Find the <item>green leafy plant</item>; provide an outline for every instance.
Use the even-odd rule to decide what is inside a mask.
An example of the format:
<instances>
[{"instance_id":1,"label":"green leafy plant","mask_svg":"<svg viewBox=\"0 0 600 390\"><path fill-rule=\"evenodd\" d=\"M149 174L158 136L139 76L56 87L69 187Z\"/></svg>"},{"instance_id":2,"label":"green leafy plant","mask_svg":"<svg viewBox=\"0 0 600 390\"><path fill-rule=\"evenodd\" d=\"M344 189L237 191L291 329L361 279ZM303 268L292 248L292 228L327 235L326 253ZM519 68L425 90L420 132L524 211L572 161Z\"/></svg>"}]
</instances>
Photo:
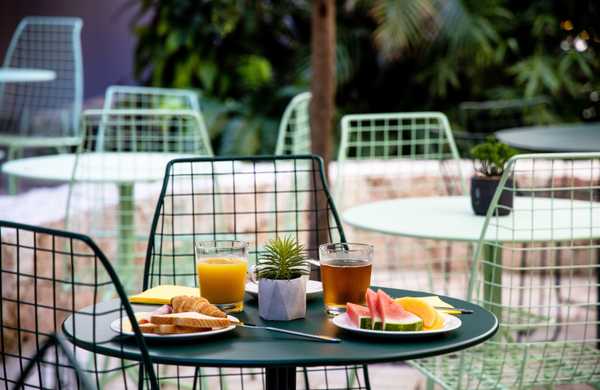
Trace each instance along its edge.
<instances>
[{"instance_id":1,"label":"green leafy plant","mask_svg":"<svg viewBox=\"0 0 600 390\"><path fill-rule=\"evenodd\" d=\"M498 177L503 174L505 163L512 157L519 153L515 149L493 138L490 138L484 143L477 145L471 149L471 155L480 165L475 169L483 175L487 177Z\"/></svg>"},{"instance_id":2,"label":"green leafy plant","mask_svg":"<svg viewBox=\"0 0 600 390\"><path fill-rule=\"evenodd\" d=\"M291 280L309 273L309 264L305 258L303 246L290 236L286 236L283 238L277 237L269 241L265 247L264 253L259 256L257 267L257 274L258 278L282 280Z\"/></svg>"}]
</instances>

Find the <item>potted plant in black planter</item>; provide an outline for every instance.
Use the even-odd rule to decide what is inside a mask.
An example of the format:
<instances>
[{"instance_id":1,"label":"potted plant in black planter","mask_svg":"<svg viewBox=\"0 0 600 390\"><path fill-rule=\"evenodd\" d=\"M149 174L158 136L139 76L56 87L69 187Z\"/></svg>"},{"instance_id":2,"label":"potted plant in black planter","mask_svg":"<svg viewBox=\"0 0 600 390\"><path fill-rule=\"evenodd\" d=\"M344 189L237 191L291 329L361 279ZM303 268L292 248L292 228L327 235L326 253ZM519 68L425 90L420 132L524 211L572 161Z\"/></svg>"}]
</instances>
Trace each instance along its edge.
<instances>
[{"instance_id":1,"label":"potted plant in black planter","mask_svg":"<svg viewBox=\"0 0 600 390\"><path fill-rule=\"evenodd\" d=\"M258 280L258 290L259 312L260 317L267 320L291 320L305 317L306 311L306 276L310 271L309 264L304 254L304 247L289 235L282 239L278 237L272 240L265 246L264 251L259 257L257 262L256 273Z\"/></svg>"},{"instance_id":2,"label":"potted plant in black planter","mask_svg":"<svg viewBox=\"0 0 600 390\"><path fill-rule=\"evenodd\" d=\"M476 168L477 174L471 178L471 192L470 190L472 208L476 215L486 215L491 202L504 171L504 166L509 159L518 153L515 149L492 138L490 138L484 143L477 145L471 149L471 155L478 165ZM499 198L499 204L507 207L499 207L496 211L498 215L504 216L509 214L513 204L513 192L504 190ZM512 178L509 178L506 185L508 188L513 186Z\"/></svg>"}]
</instances>

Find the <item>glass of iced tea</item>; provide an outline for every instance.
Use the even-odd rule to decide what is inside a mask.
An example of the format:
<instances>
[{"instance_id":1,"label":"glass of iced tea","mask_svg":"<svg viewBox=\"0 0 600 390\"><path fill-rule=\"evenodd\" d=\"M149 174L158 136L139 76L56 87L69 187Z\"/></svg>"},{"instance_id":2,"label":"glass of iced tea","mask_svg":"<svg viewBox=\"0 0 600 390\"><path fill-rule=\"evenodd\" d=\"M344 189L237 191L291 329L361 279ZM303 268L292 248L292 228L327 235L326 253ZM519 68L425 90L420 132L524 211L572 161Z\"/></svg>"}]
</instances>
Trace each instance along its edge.
<instances>
[{"instance_id":1,"label":"glass of iced tea","mask_svg":"<svg viewBox=\"0 0 600 390\"><path fill-rule=\"evenodd\" d=\"M323 296L326 309L329 314L336 315L345 311L346 303L364 304L366 290L370 286L373 254L373 246L366 244L344 243L330 243L319 246L320 269L323 288Z\"/></svg>"},{"instance_id":2,"label":"glass of iced tea","mask_svg":"<svg viewBox=\"0 0 600 390\"><path fill-rule=\"evenodd\" d=\"M243 311L243 304L248 263L247 262L247 249L248 245L245 241L221 240L219 241L201 241L196 243L196 270L200 292L200 295L226 312L234 313Z\"/></svg>"}]
</instances>

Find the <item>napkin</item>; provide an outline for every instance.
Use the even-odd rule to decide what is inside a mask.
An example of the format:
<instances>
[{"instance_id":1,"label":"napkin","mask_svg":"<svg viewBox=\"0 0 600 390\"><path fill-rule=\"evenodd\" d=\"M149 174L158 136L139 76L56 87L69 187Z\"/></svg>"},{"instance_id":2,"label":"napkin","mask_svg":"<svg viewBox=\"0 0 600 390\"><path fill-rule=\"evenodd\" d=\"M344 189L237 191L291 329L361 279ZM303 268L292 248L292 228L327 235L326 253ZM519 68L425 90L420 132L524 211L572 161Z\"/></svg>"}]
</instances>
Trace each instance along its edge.
<instances>
[{"instance_id":1,"label":"napkin","mask_svg":"<svg viewBox=\"0 0 600 390\"><path fill-rule=\"evenodd\" d=\"M439 296L425 296L423 297L417 297L417 298L426 302L435 307L440 311L442 311L449 314L460 314L460 311L451 309L455 308L451 305L442 300ZM438 309L440 308L445 308L443 309Z\"/></svg>"},{"instance_id":2,"label":"napkin","mask_svg":"<svg viewBox=\"0 0 600 390\"><path fill-rule=\"evenodd\" d=\"M199 296L199 288L173 285L160 285L144 291L143 292L129 297L129 301L133 303L154 304L169 304L172 298L180 295Z\"/></svg>"}]
</instances>

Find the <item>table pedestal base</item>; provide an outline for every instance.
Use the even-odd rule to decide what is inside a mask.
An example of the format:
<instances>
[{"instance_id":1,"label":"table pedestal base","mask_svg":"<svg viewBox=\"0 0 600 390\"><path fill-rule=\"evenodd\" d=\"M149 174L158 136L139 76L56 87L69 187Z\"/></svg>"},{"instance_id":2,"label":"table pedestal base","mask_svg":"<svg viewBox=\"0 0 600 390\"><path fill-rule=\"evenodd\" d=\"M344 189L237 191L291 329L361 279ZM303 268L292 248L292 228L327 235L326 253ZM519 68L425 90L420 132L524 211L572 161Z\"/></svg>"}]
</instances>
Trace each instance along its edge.
<instances>
[{"instance_id":1,"label":"table pedestal base","mask_svg":"<svg viewBox=\"0 0 600 390\"><path fill-rule=\"evenodd\" d=\"M266 383L265 390L282 390L280 389L295 390L296 388L296 367L277 367L273 368L265 368L265 375Z\"/></svg>"}]
</instances>

